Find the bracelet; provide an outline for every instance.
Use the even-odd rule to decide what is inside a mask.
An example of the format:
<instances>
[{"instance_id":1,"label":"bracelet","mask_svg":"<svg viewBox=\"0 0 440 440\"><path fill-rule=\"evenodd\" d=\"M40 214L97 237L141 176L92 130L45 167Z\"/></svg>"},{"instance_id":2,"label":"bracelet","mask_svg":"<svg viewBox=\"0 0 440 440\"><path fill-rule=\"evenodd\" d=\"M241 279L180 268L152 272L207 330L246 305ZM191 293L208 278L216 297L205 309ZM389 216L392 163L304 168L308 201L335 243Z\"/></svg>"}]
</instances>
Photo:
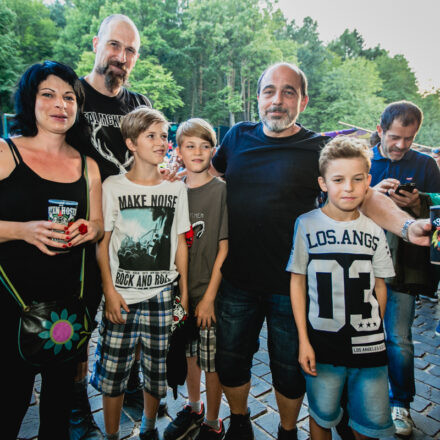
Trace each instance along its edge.
<instances>
[{"instance_id":1,"label":"bracelet","mask_svg":"<svg viewBox=\"0 0 440 440\"><path fill-rule=\"evenodd\" d=\"M410 219L406 220L402 228L401 233L402 239L406 242L410 242L408 235L410 225L414 223L417 220L413 219Z\"/></svg>"}]
</instances>

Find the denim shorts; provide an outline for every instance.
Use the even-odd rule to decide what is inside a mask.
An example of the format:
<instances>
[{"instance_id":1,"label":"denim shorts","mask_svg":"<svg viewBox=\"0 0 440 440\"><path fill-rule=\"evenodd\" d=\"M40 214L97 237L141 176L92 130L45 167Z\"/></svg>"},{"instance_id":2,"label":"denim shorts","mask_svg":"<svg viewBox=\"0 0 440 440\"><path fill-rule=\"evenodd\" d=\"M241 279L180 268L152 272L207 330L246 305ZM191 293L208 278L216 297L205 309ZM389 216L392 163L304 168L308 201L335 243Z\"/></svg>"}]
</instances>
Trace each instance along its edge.
<instances>
[{"instance_id":1,"label":"denim shorts","mask_svg":"<svg viewBox=\"0 0 440 440\"><path fill-rule=\"evenodd\" d=\"M349 418L349 426L361 434L369 437L378 438L391 436L394 432L394 427L391 415L388 393L388 371L386 366L366 368L352 368L316 363L317 377L305 374L306 380L307 395L309 406L309 414L319 426L330 429L338 424L342 416L342 410L340 404L341 396L346 383L348 400L347 407Z\"/></svg>"},{"instance_id":2,"label":"denim shorts","mask_svg":"<svg viewBox=\"0 0 440 440\"><path fill-rule=\"evenodd\" d=\"M298 362L298 337L289 296L285 296L273 294L262 295L242 290L223 280L217 297L217 336L216 369L222 384L229 387L237 387L245 384L251 380L252 357L259 350L259 334L265 318L267 322L268 338L268 347L273 385L278 392L287 398L294 399L301 397L305 391L305 381Z\"/></svg>"}]
</instances>

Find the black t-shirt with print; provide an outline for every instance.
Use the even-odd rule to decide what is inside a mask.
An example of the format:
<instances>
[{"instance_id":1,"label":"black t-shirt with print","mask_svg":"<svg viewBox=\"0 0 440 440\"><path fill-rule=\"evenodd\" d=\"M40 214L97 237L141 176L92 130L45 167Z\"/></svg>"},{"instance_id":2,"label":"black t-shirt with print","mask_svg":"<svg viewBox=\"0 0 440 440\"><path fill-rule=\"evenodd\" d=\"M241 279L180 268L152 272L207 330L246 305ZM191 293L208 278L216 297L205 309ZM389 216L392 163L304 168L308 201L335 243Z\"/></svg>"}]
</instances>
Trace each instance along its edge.
<instances>
[{"instance_id":1,"label":"black t-shirt with print","mask_svg":"<svg viewBox=\"0 0 440 440\"><path fill-rule=\"evenodd\" d=\"M319 174L318 165L319 152L328 138L303 128L296 134L288 137L276 138L265 136L262 123L243 122L236 125L227 133L216 155L213 159L213 164L217 171L224 173L227 186L227 200L229 224L229 252L222 269L225 279L237 287L258 293L289 295L289 285L290 275L285 270L289 256L295 221L298 216L315 208L317 197L320 191L317 180Z\"/></svg>"},{"instance_id":2,"label":"black t-shirt with print","mask_svg":"<svg viewBox=\"0 0 440 440\"><path fill-rule=\"evenodd\" d=\"M81 145L73 145L83 153L93 158L97 163L99 167L103 182L108 176L123 173L128 170L132 158L122 138L120 131L120 120L123 116L141 105L151 106L150 102L145 96L129 91L122 87L120 93L114 97L109 97L98 92L82 77L81 80L85 93L84 114L91 130L89 142Z\"/></svg>"}]
</instances>

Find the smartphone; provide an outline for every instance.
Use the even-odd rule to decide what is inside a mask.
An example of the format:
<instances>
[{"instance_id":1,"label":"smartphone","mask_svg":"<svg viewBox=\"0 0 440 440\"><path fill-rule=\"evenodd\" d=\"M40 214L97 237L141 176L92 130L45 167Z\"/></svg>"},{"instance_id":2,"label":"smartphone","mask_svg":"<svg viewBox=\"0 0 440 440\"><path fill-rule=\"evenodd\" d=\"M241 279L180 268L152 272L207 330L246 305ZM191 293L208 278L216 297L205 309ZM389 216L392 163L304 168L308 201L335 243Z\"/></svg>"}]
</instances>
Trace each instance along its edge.
<instances>
[{"instance_id":1,"label":"smartphone","mask_svg":"<svg viewBox=\"0 0 440 440\"><path fill-rule=\"evenodd\" d=\"M401 190L409 192L413 192L415 188L415 183L411 182L407 182L409 183L402 184L398 186L395 192L395 194L401 195L400 192Z\"/></svg>"}]
</instances>

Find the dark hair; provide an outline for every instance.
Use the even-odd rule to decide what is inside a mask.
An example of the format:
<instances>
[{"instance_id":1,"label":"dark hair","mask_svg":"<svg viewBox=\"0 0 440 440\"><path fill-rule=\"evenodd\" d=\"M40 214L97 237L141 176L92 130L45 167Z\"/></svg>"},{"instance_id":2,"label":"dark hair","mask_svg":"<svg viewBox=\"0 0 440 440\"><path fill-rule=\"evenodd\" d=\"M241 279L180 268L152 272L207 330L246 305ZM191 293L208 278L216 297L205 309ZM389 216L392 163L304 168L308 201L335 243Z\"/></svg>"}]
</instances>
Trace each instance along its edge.
<instances>
[{"instance_id":1,"label":"dark hair","mask_svg":"<svg viewBox=\"0 0 440 440\"><path fill-rule=\"evenodd\" d=\"M76 98L78 107L76 120L74 126L69 129L68 134L75 126L87 124L82 114L82 110L84 102L84 92L81 83L73 69L66 65L58 62L50 61L46 61L32 65L26 70L20 79L14 96L15 100L15 115L12 121L12 127L13 131L24 136L34 137L38 131L36 123L35 110L36 97L39 84L51 75L57 76L67 83L73 88Z\"/></svg>"},{"instance_id":2,"label":"dark hair","mask_svg":"<svg viewBox=\"0 0 440 440\"><path fill-rule=\"evenodd\" d=\"M272 65L267 68L260 76L257 83L257 95L260 95L261 83L264 77L268 71L281 66L285 66L291 68L300 78L300 84L302 97L308 96L308 81L306 76L304 72L297 66L291 63L284 62L280 62Z\"/></svg>"},{"instance_id":3,"label":"dark hair","mask_svg":"<svg viewBox=\"0 0 440 440\"><path fill-rule=\"evenodd\" d=\"M374 131L370 136L369 143L371 147L373 147L380 143L381 139L377 131Z\"/></svg>"},{"instance_id":4,"label":"dark hair","mask_svg":"<svg viewBox=\"0 0 440 440\"><path fill-rule=\"evenodd\" d=\"M412 124L417 123L417 129L419 129L422 123L423 119L423 115L422 111L418 106L411 102L407 101L399 101L390 104L387 106L381 116L380 123L381 128L385 132L390 128L394 120L398 119L403 126L406 127Z\"/></svg>"}]
</instances>

